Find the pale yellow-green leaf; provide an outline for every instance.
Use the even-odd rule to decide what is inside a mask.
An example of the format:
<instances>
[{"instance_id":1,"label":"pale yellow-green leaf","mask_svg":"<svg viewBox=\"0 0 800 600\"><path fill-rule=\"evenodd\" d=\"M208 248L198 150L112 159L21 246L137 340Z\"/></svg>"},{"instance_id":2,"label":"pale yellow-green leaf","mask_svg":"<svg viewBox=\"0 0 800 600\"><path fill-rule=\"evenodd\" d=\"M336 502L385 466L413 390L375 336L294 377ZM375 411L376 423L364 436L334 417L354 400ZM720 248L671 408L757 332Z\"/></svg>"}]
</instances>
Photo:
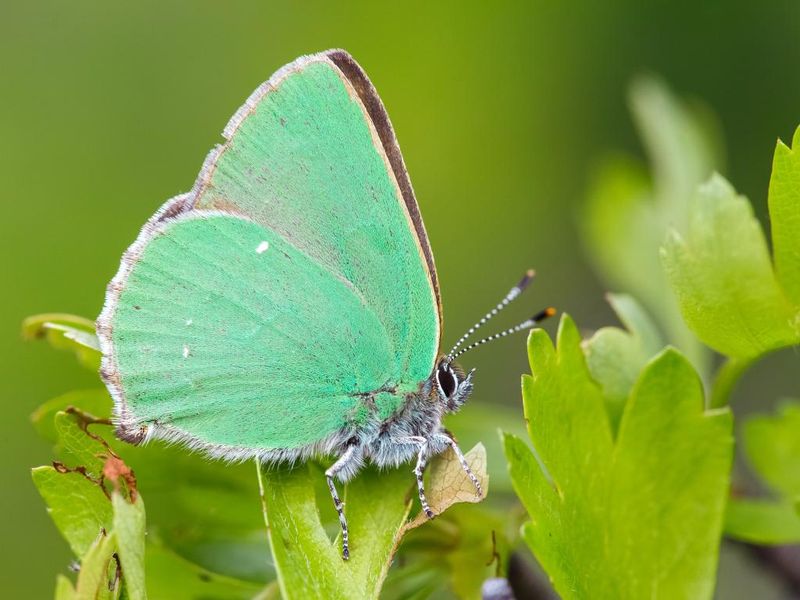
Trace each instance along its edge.
<instances>
[{"instance_id":1,"label":"pale yellow-green leaf","mask_svg":"<svg viewBox=\"0 0 800 600\"><path fill-rule=\"evenodd\" d=\"M630 296L622 294L608 294L608 301L627 330L614 327L603 327L582 344L592 378L601 386L611 421L612 428L616 431L624 409L625 402L641 370L648 360L661 350L664 345L658 331L643 308Z\"/></svg>"},{"instance_id":2,"label":"pale yellow-green leaf","mask_svg":"<svg viewBox=\"0 0 800 600\"><path fill-rule=\"evenodd\" d=\"M657 320L669 342L679 347L704 375L708 365L708 354L684 324L659 260L659 248L669 227L678 227L682 232L688 220L688 201L696 186L721 165L719 134L708 112L675 97L663 82L652 76L634 81L629 96L631 109L650 161L650 174L633 159L613 157L600 164L590 182L586 207L579 213L588 253L610 288L634 295Z\"/></svg>"},{"instance_id":3,"label":"pale yellow-green leaf","mask_svg":"<svg viewBox=\"0 0 800 600\"><path fill-rule=\"evenodd\" d=\"M41 338L45 339L55 348L73 351L81 364L93 370L98 370L100 362L100 351L99 342L95 333L94 322L79 316L60 313L49 313L31 316L25 319L22 325L22 331L24 339L34 339Z\"/></svg>"},{"instance_id":4,"label":"pale yellow-green leaf","mask_svg":"<svg viewBox=\"0 0 800 600\"><path fill-rule=\"evenodd\" d=\"M80 472L59 470L50 466L43 466L32 469L33 481L46 504L51 517L62 534L69 544L76 556L81 557L89 550L102 529L110 531L112 522L112 509L111 504L102 487Z\"/></svg>"},{"instance_id":5,"label":"pale yellow-green leaf","mask_svg":"<svg viewBox=\"0 0 800 600\"><path fill-rule=\"evenodd\" d=\"M684 236L673 230L662 250L663 263L687 324L702 341L722 354L739 359L756 357L771 350L800 342L800 326L795 309L788 301L774 274L767 244L764 235L748 201L737 194L731 185L719 175L715 175L699 189L692 201L688 229Z\"/></svg>"},{"instance_id":6,"label":"pale yellow-green leaf","mask_svg":"<svg viewBox=\"0 0 800 600\"><path fill-rule=\"evenodd\" d=\"M800 518L793 504L784 501L756 498L732 498L728 504L725 520L725 534L731 538L755 544L766 545L777 545L796 544L800 543Z\"/></svg>"},{"instance_id":7,"label":"pale yellow-green leaf","mask_svg":"<svg viewBox=\"0 0 800 600\"><path fill-rule=\"evenodd\" d=\"M50 442L56 442L57 438L54 419L56 413L63 411L70 407L75 407L100 419L109 418L111 413L112 401L105 387L96 389L75 390L53 398L40 405L31 415L31 419L39 435Z\"/></svg>"},{"instance_id":8,"label":"pale yellow-green leaf","mask_svg":"<svg viewBox=\"0 0 800 600\"><path fill-rule=\"evenodd\" d=\"M732 458L732 418L727 410L705 411L702 382L685 358L672 348L661 352L645 366L627 399L617 435L614 439L601 390L591 377L580 347L580 336L574 323L565 315L559 328L557 349L544 331L535 330L528 339L532 375L523 377L523 399L532 447L518 437L505 435L506 451L513 483L532 520L523 527L523 536L563 599L612 598L621 600L647 598L677 598L708 599L713 595L719 543Z\"/></svg>"},{"instance_id":9,"label":"pale yellow-green leaf","mask_svg":"<svg viewBox=\"0 0 800 600\"><path fill-rule=\"evenodd\" d=\"M74 600L75 596L75 590L71 581L65 576L60 574L57 575L54 600Z\"/></svg>"},{"instance_id":10,"label":"pale yellow-green leaf","mask_svg":"<svg viewBox=\"0 0 800 600\"><path fill-rule=\"evenodd\" d=\"M118 557L121 565L126 593L129 600L146 600L147 596L145 582L145 513L144 502L138 493L130 499L125 498L120 492L114 491L112 495L112 504L114 512L113 521L113 529L117 539L118 549Z\"/></svg>"},{"instance_id":11,"label":"pale yellow-green leaf","mask_svg":"<svg viewBox=\"0 0 800 600\"><path fill-rule=\"evenodd\" d=\"M796 307L800 307L800 127L795 132L791 148L778 141L774 156L768 196L772 241L776 273L787 296Z\"/></svg>"},{"instance_id":12,"label":"pale yellow-green leaf","mask_svg":"<svg viewBox=\"0 0 800 600\"><path fill-rule=\"evenodd\" d=\"M116 578L114 553L116 552L116 539L114 533L101 532L81 560L80 569L76 586L75 600L110 600L118 597L121 582Z\"/></svg>"},{"instance_id":13,"label":"pale yellow-green leaf","mask_svg":"<svg viewBox=\"0 0 800 600\"><path fill-rule=\"evenodd\" d=\"M109 454L109 449L103 442L101 437L88 431L89 421L78 412L57 412L54 418L55 428L57 435L57 451L63 462L72 467L82 467L90 477L98 479L102 476L104 465Z\"/></svg>"},{"instance_id":14,"label":"pale yellow-green leaf","mask_svg":"<svg viewBox=\"0 0 800 600\"><path fill-rule=\"evenodd\" d=\"M482 501L488 491L489 478L487 472L486 448L480 443L464 454L471 471L480 481L484 496L478 496L475 486L466 474L454 451L449 449L432 461L426 492L426 497L430 507L435 515L439 515L456 503L476 503ZM417 527L425 523L428 519L424 512L420 511L406 526L406 530Z\"/></svg>"}]
</instances>

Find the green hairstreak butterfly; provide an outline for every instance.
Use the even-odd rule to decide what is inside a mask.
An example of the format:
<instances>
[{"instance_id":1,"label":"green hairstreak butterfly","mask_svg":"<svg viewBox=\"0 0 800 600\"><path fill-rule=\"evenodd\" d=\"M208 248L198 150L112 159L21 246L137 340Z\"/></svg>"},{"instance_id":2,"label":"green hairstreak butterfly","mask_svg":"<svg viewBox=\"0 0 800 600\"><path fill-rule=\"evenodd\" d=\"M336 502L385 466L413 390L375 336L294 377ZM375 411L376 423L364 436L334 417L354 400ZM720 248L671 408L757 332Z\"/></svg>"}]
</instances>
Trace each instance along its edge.
<instances>
[{"instance_id":1,"label":"green hairstreak butterfly","mask_svg":"<svg viewBox=\"0 0 800 600\"><path fill-rule=\"evenodd\" d=\"M184 444L213 457L231 460L292 461L327 455L336 460L325 473L342 526L343 556L349 555L347 525L334 481L347 482L363 464L398 465L414 458L422 508L432 517L422 486L427 458L452 447L475 486L480 487L452 436L441 427L443 414L458 410L471 392L473 372L465 375L453 362L458 355L479 344L530 327L551 313L549 309L506 331L462 348L466 337L521 293L532 277L531 272L446 355L440 355L441 306L433 257L395 135L381 100L361 67L345 51L333 50L295 60L257 89L231 119L223 133L225 141L210 152L191 192L172 198L150 219L122 258L120 269L109 285L97 328L103 354L101 376L114 398L117 435L133 444L156 438Z\"/></svg>"}]
</instances>

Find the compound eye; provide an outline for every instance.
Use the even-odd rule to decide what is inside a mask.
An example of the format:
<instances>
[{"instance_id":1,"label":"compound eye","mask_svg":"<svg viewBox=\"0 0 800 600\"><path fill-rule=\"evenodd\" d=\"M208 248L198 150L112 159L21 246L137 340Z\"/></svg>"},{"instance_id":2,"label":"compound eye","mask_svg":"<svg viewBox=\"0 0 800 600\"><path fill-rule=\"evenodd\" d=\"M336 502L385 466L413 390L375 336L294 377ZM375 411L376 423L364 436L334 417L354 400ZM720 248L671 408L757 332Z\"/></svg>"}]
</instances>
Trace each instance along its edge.
<instances>
[{"instance_id":1,"label":"compound eye","mask_svg":"<svg viewBox=\"0 0 800 600\"><path fill-rule=\"evenodd\" d=\"M442 394L446 398L450 398L456 390L458 386L457 378L452 369L445 365L446 366L440 366L437 370L436 379L437 377L437 383Z\"/></svg>"}]
</instances>

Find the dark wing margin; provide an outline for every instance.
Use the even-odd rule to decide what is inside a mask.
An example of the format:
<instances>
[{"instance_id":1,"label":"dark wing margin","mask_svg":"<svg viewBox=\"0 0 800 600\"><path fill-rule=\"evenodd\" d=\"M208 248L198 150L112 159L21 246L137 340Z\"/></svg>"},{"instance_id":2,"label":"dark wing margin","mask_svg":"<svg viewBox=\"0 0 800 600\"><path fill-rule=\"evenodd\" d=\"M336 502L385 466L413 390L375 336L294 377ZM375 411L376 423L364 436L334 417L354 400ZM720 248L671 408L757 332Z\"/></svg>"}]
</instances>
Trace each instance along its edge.
<instances>
[{"instance_id":1,"label":"dark wing margin","mask_svg":"<svg viewBox=\"0 0 800 600\"><path fill-rule=\"evenodd\" d=\"M348 52L341 50L331 50L324 53L340 70L352 85L364 106L376 130L397 182L423 252L430 276L436 299L440 323L442 319L441 298L437 274L432 251L411 183L395 133L386 110L375 88L364 71Z\"/></svg>"}]
</instances>

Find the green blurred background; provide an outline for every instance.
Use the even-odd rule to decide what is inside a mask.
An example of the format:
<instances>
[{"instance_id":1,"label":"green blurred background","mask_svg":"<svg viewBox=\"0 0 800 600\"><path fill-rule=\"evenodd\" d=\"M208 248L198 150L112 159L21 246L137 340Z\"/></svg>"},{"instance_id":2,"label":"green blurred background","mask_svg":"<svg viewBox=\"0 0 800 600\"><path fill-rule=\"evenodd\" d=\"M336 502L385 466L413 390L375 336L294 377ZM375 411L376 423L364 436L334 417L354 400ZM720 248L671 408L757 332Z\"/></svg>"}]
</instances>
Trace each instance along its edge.
<instances>
[{"instance_id":1,"label":"green blurred background","mask_svg":"<svg viewBox=\"0 0 800 600\"><path fill-rule=\"evenodd\" d=\"M43 0L0 4L0 172L2 275L0 347L2 414L0 421L0 588L4 598L50 598L55 572L65 570L69 557L29 479L29 467L49 461L50 449L36 437L27 417L39 403L61 392L97 383L67 355L20 340L19 323L27 314L57 310L95 317L102 306L104 287L140 226L165 199L190 188L205 155L236 108L264 78L299 55L344 46L362 63L380 92L395 124L436 256L445 304L446 344L454 340L531 265L539 271L534 290L502 321L510 323L549 303L568 311L588 330L614 321L581 246L576 223L592 166L610 149L642 154L626 105L626 89L633 75L657 72L680 94L703 99L718 115L727 145L727 175L763 216L773 146L778 136L788 141L800 118L800 4L794 2L552 3L382 3L154 2L70 2ZM475 401L519 404L518 375L527 369L522 336L475 352L466 363L479 368ZM779 395L797 395L797 353L775 355L747 376L739 391L741 409L768 410ZM779 597L777 589L734 547L724 551L719 598Z\"/></svg>"}]
</instances>

